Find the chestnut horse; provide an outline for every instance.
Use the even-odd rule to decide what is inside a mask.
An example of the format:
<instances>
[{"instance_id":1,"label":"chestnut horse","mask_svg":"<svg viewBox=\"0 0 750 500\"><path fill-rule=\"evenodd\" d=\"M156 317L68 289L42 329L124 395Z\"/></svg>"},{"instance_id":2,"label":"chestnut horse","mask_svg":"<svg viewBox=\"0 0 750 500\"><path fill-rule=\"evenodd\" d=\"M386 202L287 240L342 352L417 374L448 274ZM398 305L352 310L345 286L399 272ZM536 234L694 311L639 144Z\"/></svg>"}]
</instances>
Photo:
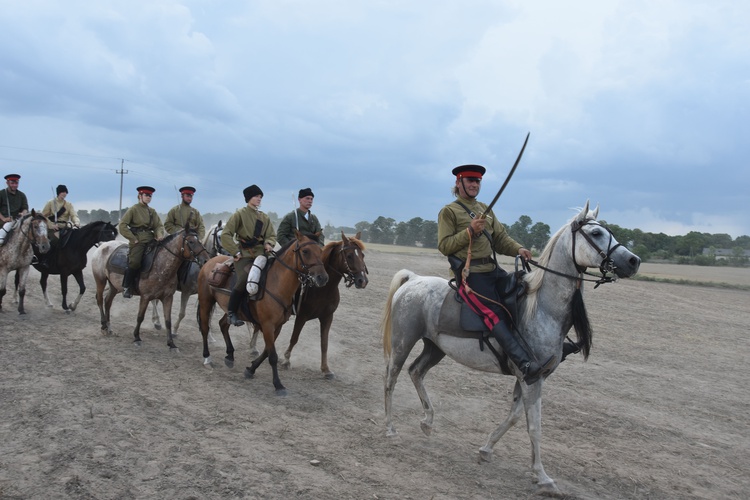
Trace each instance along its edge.
<instances>
[{"instance_id":1,"label":"chestnut horse","mask_svg":"<svg viewBox=\"0 0 750 500\"><path fill-rule=\"evenodd\" d=\"M31 213L17 220L10 231L6 236L5 242L0 248L0 310L2 310L2 300L6 293L7 277L11 271L17 270L16 283L18 294L18 314L25 314L24 303L26 288L26 283L35 248L42 254L47 253L50 249L50 244L48 236L49 222L45 216L32 209Z\"/></svg>"},{"instance_id":2,"label":"chestnut horse","mask_svg":"<svg viewBox=\"0 0 750 500\"><path fill-rule=\"evenodd\" d=\"M343 279L347 288L354 286L358 289L363 289L368 285L367 269L364 259L364 245L361 240L361 232L350 238L346 238L342 230L342 240L328 243L323 249L322 260L329 278L328 282L324 287L308 289L302 296L301 303L298 308L289 345L281 362L281 367L287 369L291 366L290 359L292 351L305 324L310 320L318 319L320 324L321 369L326 379L332 379L336 376L329 368L327 358L329 334L335 312L340 302L339 284ZM251 340L251 354L255 349L258 333L256 327Z\"/></svg>"},{"instance_id":3,"label":"chestnut horse","mask_svg":"<svg viewBox=\"0 0 750 500\"><path fill-rule=\"evenodd\" d=\"M326 284L328 277L321 259L323 250L316 242L295 230L295 238L275 253L275 258L269 259L266 278L258 300L246 300L238 312L240 318L258 325L263 334L265 346L264 351L245 370L245 377L252 379L258 366L267 358L272 369L274 386L277 395L285 395L286 391L278 375L278 357L275 347L275 341L284 323L290 318L293 299L301 284L320 287ZM217 265L223 265L231 257L217 256L208 261L200 271L198 279L198 321L203 340L204 365L212 366L208 343L209 322L212 310L217 303L226 312L230 290L213 286L208 282L212 272ZM234 363L234 350L229 333L229 323L225 313L218 322L226 345L225 365L232 367Z\"/></svg>"},{"instance_id":4,"label":"chestnut horse","mask_svg":"<svg viewBox=\"0 0 750 500\"><path fill-rule=\"evenodd\" d=\"M177 271L183 261L195 261L202 266L208 256L194 229L186 228L167 236L162 240L157 242L153 263L150 270L142 272L134 291L134 295L140 295L140 299L136 325L134 331L134 343L141 345L140 330L149 302L158 298L162 302L167 332L167 344L171 349L176 349L171 328L171 312L173 297L177 287ZM127 264L127 245L117 241L111 241L103 244L98 248L92 259L92 270L97 288L96 297L100 312L102 334L112 334L110 322L110 309L115 296L122 290L124 268ZM105 298L103 290L109 285Z\"/></svg>"}]
</instances>

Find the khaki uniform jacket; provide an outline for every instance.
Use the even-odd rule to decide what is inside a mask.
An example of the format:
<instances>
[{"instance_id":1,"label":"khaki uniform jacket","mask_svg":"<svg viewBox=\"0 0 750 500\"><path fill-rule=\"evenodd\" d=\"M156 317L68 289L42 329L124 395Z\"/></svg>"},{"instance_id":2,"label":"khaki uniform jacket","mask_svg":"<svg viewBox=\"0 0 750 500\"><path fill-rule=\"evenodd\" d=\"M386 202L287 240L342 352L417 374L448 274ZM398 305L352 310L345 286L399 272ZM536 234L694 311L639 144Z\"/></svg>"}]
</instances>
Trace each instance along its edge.
<instances>
[{"instance_id":1,"label":"khaki uniform jacket","mask_svg":"<svg viewBox=\"0 0 750 500\"><path fill-rule=\"evenodd\" d=\"M66 200L61 200L56 197L47 202L42 211L42 214L48 218L53 224L56 220L58 226L62 228L67 227L69 223L76 226L81 225L76 211L72 204ZM61 210L63 209L61 214L56 216Z\"/></svg>"},{"instance_id":2,"label":"khaki uniform jacket","mask_svg":"<svg viewBox=\"0 0 750 500\"><path fill-rule=\"evenodd\" d=\"M118 232L130 242L131 246L137 243L143 243L148 242L156 238L163 238L165 233L164 227L155 209L139 202L128 209L118 225Z\"/></svg>"},{"instance_id":3,"label":"khaki uniform jacket","mask_svg":"<svg viewBox=\"0 0 750 500\"><path fill-rule=\"evenodd\" d=\"M199 211L190 205L183 202L171 209L168 213L164 222L164 227L167 233L171 234L175 233L184 228L189 218L190 226L197 229L199 239L202 241L205 236L205 226L201 215Z\"/></svg>"},{"instance_id":4,"label":"khaki uniform jacket","mask_svg":"<svg viewBox=\"0 0 750 500\"><path fill-rule=\"evenodd\" d=\"M221 243L223 247L230 255L235 255L239 250L241 253L241 258L254 258L264 254L264 244L269 243L274 247L276 243L276 234L268 216L263 212L252 207L246 206L236 211L227 221L222 231L221 238ZM241 240L251 241L254 237L257 220L261 222L262 226L257 242L251 247L247 248L237 243Z\"/></svg>"},{"instance_id":5,"label":"khaki uniform jacket","mask_svg":"<svg viewBox=\"0 0 750 500\"><path fill-rule=\"evenodd\" d=\"M18 216L21 212L29 210L27 198L25 194L18 190L13 195L7 188L0 191L0 212L5 216L14 218Z\"/></svg>"},{"instance_id":6,"label":"khaki uniform jacket","mask_svg":"<svg viewBox=\"0 0 750 500\"><path fill-rule=\"evenodd\" d=\"M438 249L444 256L455 255L462 260L466 260L468 251L469 239L469 232L465 230L470 224L472 218L463 208L454 201L441 209L438 218ZM485 228L490 235L493 244L481 233L475 236L472 242L472 259L477 259L491 257L493 249L498 253L509 256L516 256L522 245L509 236L503 226L491 210ZM458 200L478 216L486 210L487 204L458 197ZM494 263L472 266L472 272L488 272L494 270Z\"/></svg>"},{"instance_id":7,"label":"khaki uniform jacket","mask_svg":"<svg viewBox=\"0 0 750 500\"><path fill-rule=\"evenodd\" d=\"M305 218L304 214L299 208L295 210L287 214L280 223L277 235L279 244L283 246L294 238L294 230L299 223L298 229L304 235L310 237L319 232L321 233L317 241L323 246L325 237L322 233L322 228L318 219L315 215L309 212L309 220Z\"/></svg>"}]
</instances>

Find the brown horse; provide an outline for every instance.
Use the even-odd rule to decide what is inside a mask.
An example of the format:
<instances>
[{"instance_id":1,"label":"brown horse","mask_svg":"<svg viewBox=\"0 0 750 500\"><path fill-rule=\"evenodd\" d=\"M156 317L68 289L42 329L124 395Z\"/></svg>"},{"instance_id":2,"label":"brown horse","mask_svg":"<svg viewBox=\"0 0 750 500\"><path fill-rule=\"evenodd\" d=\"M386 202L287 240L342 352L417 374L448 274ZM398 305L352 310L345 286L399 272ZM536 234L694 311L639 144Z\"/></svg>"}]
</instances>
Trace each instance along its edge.
<instances>
[{"instance_id":1,"label":"brown horse","mask_svg":"<svg viewBox=\"0 0 750 500\"><path fill-rule=\"evenodd\" d=\"M49 222L46 217L32 209L31 214L26 215L17 220L10 232L6 237L5 242L0 248L0 310L2 310L2 300L7 291L6 287L8 274L17 269L16 282L18 293L18 314L25 314L24 303L26 288L26 283L35 248L42 254L47 253L50 249L50 244L48 236Z\"/></svg>"},{"instance_id":2,"label":"brown horse","mask_svg":"<svg viewBox=\"0 0 750 500\"><path fill-rule=\"evenodd\" d=\"M287 369L291 366L290 359L292 351L306 322L318 318L320 325L321 369L326 379L332 379L336 376L329 368L327 358L329 334L335 312L340 302L339 285L343 278L347 288L354 286L359 289L365 288L368 284L367 269L364 258L364 245L361 240L361 232L350 238L346 238L342 230L342 240L328 243L324 248L322 258L329 281L325 286L318 288L311 288L302 295L301 302L297 312L289 345L281 362L281 367ZM256 327L251 340L251 353L255 348L258 332Z\"/></svg>"},{"instance_id":3,"label":"brown horse","mask_svg":"<svg viewBox=\"0 0 750 500\"><path fill-rule=\"evenodd\" d=\"M134 334L134 343L141 345L140 330L149 302L158 298L162 302L168 341L166 345L176 350L171 327L171 312L174 294L177 287L177 270L184 261L195 261L202 266L208 256L194 229L186 228L170 235L157 243L152 265L148 271L143 270L133 295L140 295L139 309ZM127 264L127 245L117 241L103 243L96 251L92 259L92 270L97 289L96 297L100 312L102 333L106 335L112 334L110 322L110 310L114 297L121 291L124 269ZM104 298L104 290L109 283L107 294Z\"/></svg>"},{"instance_id":4,"label":"brown horse","mask_svg":"<svg viewBox=\"0 0 750 500\"><path fill-rule=\"evenodd\" d=\"M290 318L293 299L301 284L323 287L329 279L322 262L322 248L314 241L295 230L296 239L291 241L277 252L274 259L269 260L266 280L259 300L246 300L238 312L240 318L258 325L263 333L265 345L264 351L245 370L245 377L253 378L256 370L267 357L273 373L273 384L278 395L286 395L286 390L279 378L277 365L278 357L274 344L283 324ZM230 290L211 286L208 280L216 266L224 264L229 258L225 256L217 256L204 265L199 274L198 281L198 321L203 340L204 365L212 366L208 344L209 321L211 313L217 303L226 312ZM229 334L229 324L226 314L218 321L226 346L225 364L231 368L234 363L234 349Z\"/></svg>"}]
</instances>

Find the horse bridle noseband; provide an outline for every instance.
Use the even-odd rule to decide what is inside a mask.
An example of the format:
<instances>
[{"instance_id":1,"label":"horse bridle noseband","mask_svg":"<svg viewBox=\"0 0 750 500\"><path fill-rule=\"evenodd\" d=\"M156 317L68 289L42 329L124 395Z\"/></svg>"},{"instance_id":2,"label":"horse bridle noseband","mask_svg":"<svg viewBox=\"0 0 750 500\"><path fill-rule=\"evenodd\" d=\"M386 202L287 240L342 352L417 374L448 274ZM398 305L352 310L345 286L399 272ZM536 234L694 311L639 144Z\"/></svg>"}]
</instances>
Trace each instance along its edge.
<instances>
[{"instance_id":1,"label":"horse bridle noseband","mask_svg":"<svg viewBox=\"0 0 750 500\"><path fill-rule=\"evenodd\" d=\"M27 214L21 218L19 225L19 229L22 234L31 242L32 247L37 248L39 244L36 240L36 235L33 230L33 222L36 220L46 220L46 218L40 214L37 214L33 216L31 214ZM24 219L31 217L33 218L29 226L29 231L24 233L23 223Z\"/></svg>"},{"instance_id":2,"label":"horse bridle noseband","mask_svg":"<svg viewBox=\"0 0 750 500\"><path fill-rule=\"evenodd\" d=\"M195 234L196 238L196 242L201 246L201 250L196 254L191 245L188 246L192 259L185 259L182 255L185 250L185 243L190 235L193 235L193 233L189 234L185 232L182 237L182 244L180 249L179 254L173 252L161 241L158 242L158 246L168 251L169 253L178 258L181 258L190 262L198 263L197 256L205 252L210 259L210 256L207 251L202 245L198 239L197 234Z\"/></svg>"},{"instance_id":3,"label":"horse bridle noseband","mask_svg":"<svg viewBox=\"0 0 750 500\"><path fill-rule=\"evenodd\" d=\"M292 250L295 254L295 267L291 267L277 257L279 256L274 250L269 253L274 256L276 261L283 265L285 267L295 272L298 276L299 281L304 285L307 284L312 284L312 278L310 275L310 266L303 259L299 253L299 250L305 246L310 245L317 245L317 242L311 241L301 243L295 239L295 248ZM299 271L297 268L297 262L301 262L301 267L304 272ZM314 266L319 264L313 264Z\"/></svg>"},{"instance_id":4,"label":"horse bridle noseband","mask_svg":"<svg viewBox=\"0 0 750 500\"><path fill-rule=\"evenodd\" d=\"M343 252L346 250L355 249L359 249L359 247L352 245L342 245L338 252L339 255L341 255L346 269L343 273L339 271L331 266L330 269L338 274L342 276L346 287L349 288L355 284L356 277L355 272L351 270L346 257ZM365 265L364 274L370 274L365 263Z\"/></svg>"}]
</instances>

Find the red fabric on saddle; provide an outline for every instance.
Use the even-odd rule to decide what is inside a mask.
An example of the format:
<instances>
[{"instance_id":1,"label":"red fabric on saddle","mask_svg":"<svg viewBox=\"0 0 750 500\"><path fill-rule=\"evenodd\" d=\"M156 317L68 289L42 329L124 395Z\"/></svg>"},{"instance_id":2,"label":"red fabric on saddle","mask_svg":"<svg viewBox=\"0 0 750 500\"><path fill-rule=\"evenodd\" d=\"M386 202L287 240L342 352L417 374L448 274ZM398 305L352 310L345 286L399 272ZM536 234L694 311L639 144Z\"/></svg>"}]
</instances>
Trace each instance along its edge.
<instances>
[{"instance_id":1,"label":"red fabric on saddle","mask_svg":"<svg viewBox=\"0 0 750 500\"><path fill-rule=\"evenodd\" d=\"M481 301L475 294L467 292L463 283L458 289L458 293L470 309L482 318L482 320L489 330L492 331L494 327L500 320L496 313L494 312L484 304Z\"/></svg>"}]
</instances>

